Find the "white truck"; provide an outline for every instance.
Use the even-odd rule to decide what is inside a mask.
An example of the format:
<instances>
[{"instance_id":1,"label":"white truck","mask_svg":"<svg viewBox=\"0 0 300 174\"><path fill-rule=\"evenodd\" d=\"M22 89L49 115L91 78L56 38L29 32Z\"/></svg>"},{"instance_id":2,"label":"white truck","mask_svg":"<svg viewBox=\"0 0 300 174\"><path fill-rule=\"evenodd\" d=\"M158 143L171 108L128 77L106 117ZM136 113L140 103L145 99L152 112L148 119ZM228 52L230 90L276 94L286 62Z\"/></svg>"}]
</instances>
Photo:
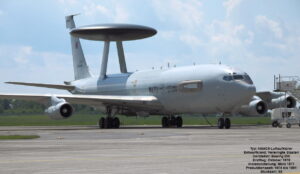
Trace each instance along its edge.
<instances>
[{"instance_id":1,"label":"white truck","mask_svg":"<svg viewBox=\"0 0 300 174\"><path fill-rule=\"evenodd\" d=\"M272 125L274 127L282 127L282 125L286 125L287 128L290 128L291 126L296 124L300 126L300 109L298 108L276 108L271 111L271 115Z\"/></svg>"}]
</instances>

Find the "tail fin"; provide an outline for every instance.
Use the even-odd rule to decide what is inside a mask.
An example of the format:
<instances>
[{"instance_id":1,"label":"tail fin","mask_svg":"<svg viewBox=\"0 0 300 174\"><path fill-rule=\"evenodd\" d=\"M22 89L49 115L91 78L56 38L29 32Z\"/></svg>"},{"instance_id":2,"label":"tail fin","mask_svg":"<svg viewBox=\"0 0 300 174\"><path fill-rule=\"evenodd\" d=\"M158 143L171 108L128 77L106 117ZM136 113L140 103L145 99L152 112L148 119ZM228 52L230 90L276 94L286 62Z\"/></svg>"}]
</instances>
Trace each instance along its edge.
<instances>
[{"instance_id":1,"label":"tail fin","mask_svg":"<svg viewBox=\"0 0 300 174\"><path fill-rule=\"evenodd\" d=\"M84 56L79 38L74 36L70 35L71 37L72 53L73 59L73 63L75 80L83 79L86 78L91 77L91 75ZM71 29L75 28L75 25L73 17L76 15L65 16L66 20L66 27L71 30Z\"/></svg>"}]
</instances>

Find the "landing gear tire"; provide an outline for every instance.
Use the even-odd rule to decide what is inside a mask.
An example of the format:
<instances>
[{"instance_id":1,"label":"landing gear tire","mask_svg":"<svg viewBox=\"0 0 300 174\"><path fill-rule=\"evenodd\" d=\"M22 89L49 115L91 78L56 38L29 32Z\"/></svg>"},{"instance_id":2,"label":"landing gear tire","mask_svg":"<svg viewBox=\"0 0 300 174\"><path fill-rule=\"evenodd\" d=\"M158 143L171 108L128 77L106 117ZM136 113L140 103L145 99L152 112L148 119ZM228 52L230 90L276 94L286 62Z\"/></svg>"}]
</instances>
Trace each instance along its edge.
<instances>
[{"instance_id":1,"label":"landing gear tire","mask_svg":"<svg viewBox=\"0 0 300 174\"><path fill-rule=\"evenodd\" d=\"M120 126L120 122L118 118L116 117L113 118L109 117L105 118L101 117L99 120L99 127L100 129L111 128L119 128Z\"/></svg>"},{"instance_id":2,"label":"landing gear tire","mask_svg":"<svg viewBox=\"0 0 300 174\"><path fill-rule=\"evenodd\" d=\"M225 118L224 125L225 129L230 129L231 125L231 122L229 118Z\"/></svg>"},{"instance_id":3,"label":"landing gear tire","mask_svg":"<svg viewBox=\"0 0 300 174\"><path fill-rule=\"evenodd\" d=\"M115 117L114 119L113 117L112 123L112 127L115 128L119 128L120 127L120 123L119 118Z\"/></svg>"},{"instance_id":4,"label":"landing gear tire","mask_svg":"<svg viewBox=\"0 0 300 174\"><path fill-rule=\"evenodd\" d=\"M183 123L183 121L181 117L179 116L177 116L176 119L176 124L177 128L181 128Z\"/></svg>"},{"instance_id":5,"label":"landing gear tire","mask_svg":"<svg viewBox=\"0 0 300 174\"><path fill-rule=\"evenodd\" d=\"M219 129L223 129L224 127L224 123L225 125L224 120L224 118L219 118L218 121L218 127Z\"/></svg>"},{"instance_id":6,"label":"landing gear tire","mask_svg":"<svg viewBox=\"0 0 300 174\"><path fill-rule=\"evenodd\" d=\"M169 127L169 119L166 117L162 117L162 127L164 128Z\"/></svg>"},{"instance_id":7,"label":"landing gear tire","mask_svg":"<svg viewBox=\"0 0 300 174\"><path fill-rule=\"evenodd\" d=\"M99 120L99 128L101 129L105 128L105 118L101 117Z\"/></svg>"},{"instance_id":8,"label":"landing gear tire","mask_svg":"<svg viewBox=\"0 0 300 174\"><path fill-rule=\"evenodd\" d=\"M278 125L279 125L277 121L273 121L272 123L272 127L278 127Z\"/></svg>"},{"instance_id":9,"label":"landing gear tire","mask_svg":"<svg viewBox=\"0 0 300 174\"><path fill-rule=\"evenodd\" d=\"M164 116L163 118L162 116L162 121L161 121L163 129L164 128L173 127L178 127L176 128L182 127L183 121L181 117L180 116L174 117L176 116L172 116L168 117Z\"/></svg>"},{"instance_id":10,"label":"landing gear tire","mask_svg":"<svg viewBox=\"0 0 300 174\"><path fill-rule=\"evenodd\" d=\"M287 123L286 126L287 128L291 128L291 124L289 123Z\"/></svg>"}]
</instances>

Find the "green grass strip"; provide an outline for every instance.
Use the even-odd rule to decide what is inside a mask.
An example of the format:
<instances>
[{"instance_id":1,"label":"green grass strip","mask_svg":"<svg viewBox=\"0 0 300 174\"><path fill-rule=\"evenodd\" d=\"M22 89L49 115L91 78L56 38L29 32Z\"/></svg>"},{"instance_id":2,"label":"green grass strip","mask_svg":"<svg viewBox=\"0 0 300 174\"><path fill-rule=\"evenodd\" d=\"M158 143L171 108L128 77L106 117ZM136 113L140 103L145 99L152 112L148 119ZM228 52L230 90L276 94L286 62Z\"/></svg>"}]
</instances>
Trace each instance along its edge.
<instances>
[{"instance_id":1,"label":"green grass strip","mask_svg":"<svg viewBox=\"0 0 300 174\"><path fill-rule=\"evenodd\" d=\"M40 136L36 135L0 135L0 140L11 140L26 139L33 139L40 138Z\"/></svg>"},{"instance_id":2,"label":"green grass strip","mask_svg":"<svg viewBox=\"0 0 300 174\"><path fill-rule=\"evenodd\" d=\"M0 126L56 126L79 125L97 125L99 118L105 115L94 115L76 114L71 117L67 119L59 120L52 120L46 115L31 115L9 116L0 116ZM118 116L120 119L122 125L161 125L161 116L153 116L145 118L141 117L132 117ZM256 125L267 124L271 124L271 120L270 117L231 117L232 124L237 124L242 125L249 124ZM203 117L195 116L183 116L183 125L207 125L206 121ZM207 118L211 124L216 125L218 117L211 116Z\"/></svg>"}]
</instances>

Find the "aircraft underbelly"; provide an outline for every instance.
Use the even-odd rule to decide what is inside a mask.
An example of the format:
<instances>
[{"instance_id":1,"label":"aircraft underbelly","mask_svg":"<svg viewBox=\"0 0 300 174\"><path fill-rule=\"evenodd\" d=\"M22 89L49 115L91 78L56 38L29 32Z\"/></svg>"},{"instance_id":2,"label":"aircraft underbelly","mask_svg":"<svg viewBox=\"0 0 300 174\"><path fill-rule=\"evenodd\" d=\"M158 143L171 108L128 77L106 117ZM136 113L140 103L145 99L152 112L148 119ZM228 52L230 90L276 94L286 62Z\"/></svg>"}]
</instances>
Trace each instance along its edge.
<instances>
[{"instance_id":1,"label":"aircraft underbelly","mask_svg":"<svg viewBox=\"0 0 300 174\"><path fill-rule=\"evenodd\" d=\"M214 113L216 109L216 101L213 101L213 99L210 99L206 96L202 94L179 94L181 93L174 95L166 95L158 97L164 107L166 111L176 113L200 113L198 114L205 113Z\"/></svg>"}]
</instances>

